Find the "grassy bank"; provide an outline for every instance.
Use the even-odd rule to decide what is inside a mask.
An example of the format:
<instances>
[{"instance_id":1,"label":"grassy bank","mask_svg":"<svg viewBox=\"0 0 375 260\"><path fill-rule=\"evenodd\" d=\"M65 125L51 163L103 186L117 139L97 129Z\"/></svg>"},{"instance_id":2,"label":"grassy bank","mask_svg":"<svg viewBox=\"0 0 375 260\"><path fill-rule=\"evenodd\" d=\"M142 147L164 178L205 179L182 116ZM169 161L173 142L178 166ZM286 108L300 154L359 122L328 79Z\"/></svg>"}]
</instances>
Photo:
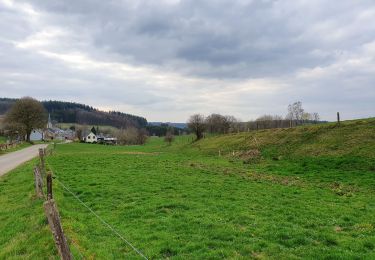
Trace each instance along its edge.
<instances>
[{"instance_id":1,"label":"grassy bank","mask_svg":"<svg viewBox=\"0 0 375 260\"><path fill-rule=\"evenodd\" d=\"M161 138L151 138L146 146L119 147L83 144L65 144L57 146L57 152L46 161L59 180L67 186L100 216L150 258L200 259L205 258L269 258L273 259L324 258L337 259L360 258L375 258L375 219L375 206L373 185L374 141L374 120L364 122L349 122L340 127L330 125L291 129L263 131L212 137L190 145L189 137L177 138L174 144L166 146ZM0 231L6 230L0 241L0 258L20 256L48 258L57 254L44 217L41 202L34 199L31 162L0 179L0 201L5 210L0 212ZM59 207L65 229L75 256L79 257L78 251L87 258L137 258L136 254L101 223L68 192L54 181L55 198ZM32 241L35 246L27 247Z\"/></svg>"},{"instance_id":2,"label":"grassy bank","mask_svg":"<svg viewBox=\"0 0 375 260\"><path fill-rule=\"evenodd\" d=\"M31 144L27 142L24 142L19 144L16 147L10 148L6 150L0 150L0 156L4 154L16 151L21 149L26 148L30 146L31 146Z\"/></svg>"}]
</instances>

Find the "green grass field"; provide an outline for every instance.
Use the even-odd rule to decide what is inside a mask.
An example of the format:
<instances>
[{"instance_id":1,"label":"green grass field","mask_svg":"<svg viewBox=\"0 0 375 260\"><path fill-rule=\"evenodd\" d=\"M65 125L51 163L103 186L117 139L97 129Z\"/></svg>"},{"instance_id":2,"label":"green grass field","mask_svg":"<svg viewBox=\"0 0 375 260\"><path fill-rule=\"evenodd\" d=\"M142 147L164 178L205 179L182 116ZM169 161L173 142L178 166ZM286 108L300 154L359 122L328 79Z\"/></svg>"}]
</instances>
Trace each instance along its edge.
<instances>
[{"instance_id":1,"label":"green grass field","mask_svg":"<svg viewBox=\"0 0 375 260\"><path fill-rule=\"evenodd\" d=\"M115 132L119 130L118 128L112 126L106 125L98 125L100 126L94 125L85 125L74 123L57 123L56 126L62 129L68 129L73 126L77 128L87 128L87 130L90 130L93 126L95 127L99 127L100 131L109 132Z\"/></svg>"},{"instance_id":2,"label":"green grass field","mask_svg":"<svg viewBox=\"0 0 375 260\"><path fill-rule=\"evenodd\" d=\"M47 159L49 167L60 181L66 185L99 215L149 258L198 259L214 258L257 259L375 259L375 179L375 119L344 122L340 127L331 124L290 129L269 130L212 137L191 144L189 136L179 137L171 146L165 145L162 138L150 138L148 145L121 147L81 144L58 144L56 153ZM0 259L9 258L57 259L57 252L42 209L42 202L35 199L34 194L32 168L36 161L32 161L8 174L0 179L0 231ZM75 257L80 259L80 254L89 259L138 259L137 254L126 244L119 239L55 180L54 193L60 212L64 229Z\"/></svg>"}]
</instances>

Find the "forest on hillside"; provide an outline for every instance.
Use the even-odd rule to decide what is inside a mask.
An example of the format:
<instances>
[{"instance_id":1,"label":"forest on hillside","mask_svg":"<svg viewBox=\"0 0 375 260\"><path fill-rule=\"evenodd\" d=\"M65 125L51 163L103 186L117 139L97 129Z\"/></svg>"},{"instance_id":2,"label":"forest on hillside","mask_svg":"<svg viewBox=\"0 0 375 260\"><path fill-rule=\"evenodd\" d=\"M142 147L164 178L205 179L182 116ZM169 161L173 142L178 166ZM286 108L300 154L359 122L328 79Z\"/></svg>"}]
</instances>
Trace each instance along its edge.
<instances>
[{"instance_id":1,"label":"forest on hillside","mask_svg":"<svg viewBox=\"0 0 375 260\"><path fill-rule=\"evenodd\" d=\"M72 123L92 125L108 125L120 128L125 128L133 126L139 128L143 128L147 126L147 121L145 118L125 113L114 111L105 112L87 105L77 103L60 101L43 101L41 102L46 110L51 116L52 121L60 123ZM0 115L5 114L17 99L4 98L0 98Z\"/></svg>"}]
</instances>

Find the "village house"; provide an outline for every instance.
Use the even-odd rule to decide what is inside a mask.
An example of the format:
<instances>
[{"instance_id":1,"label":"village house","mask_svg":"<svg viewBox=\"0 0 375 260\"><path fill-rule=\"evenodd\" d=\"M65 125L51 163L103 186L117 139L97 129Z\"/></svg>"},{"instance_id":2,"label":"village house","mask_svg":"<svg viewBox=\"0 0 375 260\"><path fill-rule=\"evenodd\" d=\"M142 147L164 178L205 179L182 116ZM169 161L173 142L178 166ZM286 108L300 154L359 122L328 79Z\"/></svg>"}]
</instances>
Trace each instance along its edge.
<instances>
[{"instance_id":1,"label":"village house","mask_svg":"<svg viewBox=\"0 0 375 260\"><path fill-rule=\"evenodd\" d=\"M96 143L97 141L97 137L91 130L90 133L86 135L85 136L83 139L84 142L89 143Z\"/></svg>"},{"instance_id":2,"label":"village house","mask_svg":"<svg viewBox=\"0 0 375 260\"><path fill-rule=\"evenodd\" d=\"M58 140L62 141L67 140L73 140L75 137L75 131L74 131L70 129L64 130L57 127L53 126L50 115L49 113L48 120L48 121L46 129L42 130L43 129L35 129L31 132L30 139L32 141L39 141Z\"/></svg>"},{"instance_id":3,"label":"village house","mask_svg":"<svg viewBox=\"0 0 375 260\"><path fill-rule=\"evenodd\" d=\"M114 145L117 144L117 138L103 135L102 133L97 133L97 128L96 130L94 126L90 131L88 134L88 132L84 132L83 137L84 135L83 141L89 143L108 144Z\"/></svg>"},{"instance_id":4,"label":"village house","mask_svg":"<svg viewBox=\"0 0 375 260\"><path fill-rule=\"evenodd\" d=\"M44 133L43 131L38 129L34 129L34 131L33 129L30 135L30 141L43 141L44 139Z\"/></svg>"},{"instance_id":5,"label":"village house","mask_svg":"<svg viewBox=\"0 0 375 260\"><path fill-rule=\"evenodd\" d=\"M73 140L75 137L75 131L74 131L70 129L64 130L57 127L53 126L50 116L50 114L48 118L47 129L45 130L45 134L44 136L45 140L61 140L59 141L68 140Z\"/></svg>"}]
</instances>

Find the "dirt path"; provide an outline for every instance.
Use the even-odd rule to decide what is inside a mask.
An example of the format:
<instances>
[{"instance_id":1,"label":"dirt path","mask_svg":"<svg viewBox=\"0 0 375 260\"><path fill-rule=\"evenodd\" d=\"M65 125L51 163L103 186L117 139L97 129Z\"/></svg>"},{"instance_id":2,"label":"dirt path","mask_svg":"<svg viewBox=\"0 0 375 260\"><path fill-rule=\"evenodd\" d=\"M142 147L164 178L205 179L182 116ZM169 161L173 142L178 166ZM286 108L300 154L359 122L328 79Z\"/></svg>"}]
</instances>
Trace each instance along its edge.
<instances>
[{"instance_id":1,"label":"dirt path","mask_svg":"<svg viewBox=\"0 0 375 260\"><path fill-rule=\"evenodd\" d=\"M43 148L47 147L47 144L38 144L40 145L35 145L25 148L21 150L2 155L0 157L0 176L1 176L20 165L25 162L30 160L35 157L38 156L38 152L39 148Z\"/></svg>"}]
</instances>

